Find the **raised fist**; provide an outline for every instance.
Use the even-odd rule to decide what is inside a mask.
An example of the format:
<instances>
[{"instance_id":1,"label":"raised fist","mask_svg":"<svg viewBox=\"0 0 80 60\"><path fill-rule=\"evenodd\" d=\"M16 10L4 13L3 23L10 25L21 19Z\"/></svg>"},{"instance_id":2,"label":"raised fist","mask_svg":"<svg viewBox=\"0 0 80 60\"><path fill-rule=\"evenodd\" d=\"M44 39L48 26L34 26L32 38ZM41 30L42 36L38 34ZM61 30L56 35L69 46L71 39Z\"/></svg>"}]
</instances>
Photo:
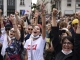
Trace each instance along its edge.
<instances>
[{"instance_id":1,"label":"raised fist","mask_svg":"<svg viewBox=\"0 0 80 60\"><path fill-rule=\"evenodd\" d=\"M44 4L42 2L41 9L42 10L46 9L45 8Z\"/></svg>"},{"instance_id":2,"label":"raised fist","mask_svg":"<svg viewBox=\"0 0 80 60\"><path fill-rule=\"evenodd\" d=\"M58 11L57 9L53 8L52 16L56 16L57 15Z\"/></svg>"},{"instance_id":3,"label":"raised fist","mask_svg":"<svg viewBox=\"0 0 80 60\"><path fill-rule=\"evenodd\" d=\"M10 21L13 22L14 20L14 15L12 14L10 14Z\"/></svg>"},{"instance_id":4,"label":"raised fist","mask_svg":"<svg viewBox=\"0 0 80 60\"><path fill-rule=\"evenodd\" d=\"M38 18L39 12L38 10L35 10L34 18Z\"/></svg>"},{"instance_id":5,"label":"raised fist","mask_svg":"<svg viewBox=\"0 0 80 60\"><path fill-rule=\"evenodd\" d=\"M18 15L19 14L18 11L15 11L15 15Z\"/></svg>"},{"instance_id":6,"label":"raised fist","mask_svg":"<svg viewBox=\"0 0 80 60\"><path fill-rule=\"evenodd\" d=\"M75 13L75 17L80 20L80 11Z\"/></svg>"}]
</instances>

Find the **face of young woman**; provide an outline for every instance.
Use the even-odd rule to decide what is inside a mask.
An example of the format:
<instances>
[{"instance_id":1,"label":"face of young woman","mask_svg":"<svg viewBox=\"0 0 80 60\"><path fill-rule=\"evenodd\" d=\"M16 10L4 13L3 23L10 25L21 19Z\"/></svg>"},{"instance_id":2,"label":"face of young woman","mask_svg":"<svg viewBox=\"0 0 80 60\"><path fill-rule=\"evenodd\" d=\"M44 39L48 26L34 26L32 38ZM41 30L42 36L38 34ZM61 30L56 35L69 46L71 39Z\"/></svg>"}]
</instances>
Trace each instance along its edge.
<instances>
[{"instance_id":1,"label":"face of young woman","mask_svg":"<svg viewBox=\"0 0 80 60\"><path fill-rule=\"evenodd\" d=\"M48 24L47 28L49 29L47 30L51 30L51 24Z\"/></svg>"},{"instance_id":2,"label":"face of young woman","mask_svg":"<svg viewBox=\"0 0 80 60\"><path fill-rule=\"evenodd\" d=\"M33 32L32 32L34 36L40 35L40 27L39 26L35 26L33 29Z\"/></svg>"},{"instance_id":3,"label":"face of young woman","mask_svg":"<svg viewBox=\"0 0 80 60\"><path fill-rule=\"evenodd\" d=\"M15 31L14 30L10 30L9 34L10 38L15 37Z\"/></svg>"},{"instance_id":4,"label":"face of young woman","mask_svg":"<svg viewBox=\"0 0 80 60\"><path fill-rule=\"evenodd\" d=\"M73 44L67 39L65 39L62 45L62 50L68 52L73 49Z\"/></svg>"}]
</instances>

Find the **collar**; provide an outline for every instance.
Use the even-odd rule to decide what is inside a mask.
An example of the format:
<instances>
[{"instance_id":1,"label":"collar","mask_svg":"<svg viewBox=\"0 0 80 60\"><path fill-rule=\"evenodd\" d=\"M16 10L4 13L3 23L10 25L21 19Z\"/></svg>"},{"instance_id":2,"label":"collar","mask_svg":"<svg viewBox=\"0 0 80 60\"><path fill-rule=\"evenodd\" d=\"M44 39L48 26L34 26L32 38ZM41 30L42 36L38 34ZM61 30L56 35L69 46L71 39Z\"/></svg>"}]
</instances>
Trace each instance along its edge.
<instances>
[{"instance_id":1,"label":"collar","mask_svg":"<svg viewBox=\"0 0 80 60\"><path fill-rule=\"evenodd\" d=\"M64 54L67 55L73 52L72 51L71 49L69 52L68 52L62 50L63 55Z\"/></svg>"}]
</instances>

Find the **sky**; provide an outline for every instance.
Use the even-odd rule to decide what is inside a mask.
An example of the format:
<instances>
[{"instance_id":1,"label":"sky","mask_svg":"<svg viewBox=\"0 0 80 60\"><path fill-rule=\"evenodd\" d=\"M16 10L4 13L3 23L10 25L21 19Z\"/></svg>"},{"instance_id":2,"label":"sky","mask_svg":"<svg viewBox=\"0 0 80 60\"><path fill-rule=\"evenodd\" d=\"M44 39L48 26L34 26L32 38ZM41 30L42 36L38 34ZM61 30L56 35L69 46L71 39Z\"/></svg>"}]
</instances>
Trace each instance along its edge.
<instances>
[{"instance_id":1,"label":"sky","mask_svg":"<svg viewBox=\"0 0 80 60\"><path fill-rule=\"evenodd\" d=\"M36 3L38 1L36 0L32 0L32 3Z\"/></svg>"}]
</instances>

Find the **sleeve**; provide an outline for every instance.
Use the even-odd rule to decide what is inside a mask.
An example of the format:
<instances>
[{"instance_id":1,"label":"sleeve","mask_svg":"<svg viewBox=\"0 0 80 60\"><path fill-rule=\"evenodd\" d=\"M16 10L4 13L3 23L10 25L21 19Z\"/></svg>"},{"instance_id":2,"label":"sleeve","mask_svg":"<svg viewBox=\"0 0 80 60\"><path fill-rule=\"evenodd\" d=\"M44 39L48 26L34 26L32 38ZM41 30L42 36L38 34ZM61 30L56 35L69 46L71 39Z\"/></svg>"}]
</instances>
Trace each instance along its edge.
<instances>
[{"instance_id":1,"label":"sleeve","mask_svg":"<svg viewBox=\"0 0 80 60\"><path fill-rule=\"evenodd\" d=\"M24 40L24 30L22 26L21 27L21 31L20 32L21 34L20 39L22 43Z\"/></svg>"},{"instance_id":2,"label":"sleeve","mask_svg":"<svg viewBox=\"0 0 80 60\"><path fill-rule=\"evenodd\" d=\"M2 28L1 29L1 33L4 34L6 33L5 28L6 27Z\"/></svg>"},{"instance_id":3,"label":"sleeve","mask_svg":"<svg viewBox=\"0 0 80 60\"><path fill-rule=\"evenodd\" d=\"M31 24L28 18L29 17L26 17L28 25Z\"/></svg>"},{"instance_id":4,"label":"sleeve","mask_svg":"<svg viewBox=\"0 0 80 60\"><path fill-rule=\"evenodd\" d=\"M75 36L74 47L74 59L76 60L80 60L80 34L76 34Z\"/></svg>"},{"instance_id":5,"label":"sleeve","mask_svg":"<svg viewBox=\"0 0 80 60\"><path fill-rule=\"evenodd\" d=\"M59 28L57 27L52 27L52 29L50 33L51 38L50 36L50 38L52 42L54 49L55 54L58 54L61 50L62 49L61 46L59 38Z\"/></svg>"}]
</instances>

